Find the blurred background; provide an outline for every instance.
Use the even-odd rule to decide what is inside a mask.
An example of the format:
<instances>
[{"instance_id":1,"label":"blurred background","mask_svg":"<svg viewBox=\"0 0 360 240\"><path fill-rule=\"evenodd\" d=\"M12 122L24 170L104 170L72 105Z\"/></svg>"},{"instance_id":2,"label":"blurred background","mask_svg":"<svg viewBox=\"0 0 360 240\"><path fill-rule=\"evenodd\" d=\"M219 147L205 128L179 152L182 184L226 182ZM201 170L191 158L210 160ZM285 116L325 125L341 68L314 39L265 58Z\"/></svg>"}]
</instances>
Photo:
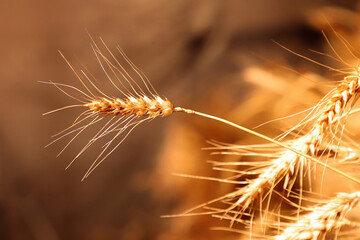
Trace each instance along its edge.
<instances>
[{"instance_id":1,"label":"blurred background","mask_svg":"<svg viewBox=\"0 0 360 240\"><path fill-rule=\"evenodd\" d=\"M101 76L101 70L92 51L86 29L96 39L101 36L110 49L115 51L118 44L138 67L147 75L157 90L177 105L194 109L225 118L252 128L263 122L293 113L313 104L320 99L322 92L314 89L311 81L306 81L290 70L285 70L282 66L289 66L315 81L321 81L319 75L326 71L286 51L275 44L274 40L295 51L303 53L309 48L327 52L321 30L330 28L320 16L324 13L332 25L340 28L349 41L354 42L359 36L357 1L320 1L308 0L298 1L278 0L228 1L196 0L170 1L160 0L146 1L142 0L69 1L3 1L0 10L1 49L0 80L0 102L4 103L0 118L0 239L32 239L36 240L81 239L91 240L100 239L237 239L237 235L225 232L211 231L211 227L228 224L207 216L176 218L161 218L162 215L178 214L194 206L227 192L235 186L173 176L173 172L206 176L220 177L221 173L214 172L206 161L217 158L200 149L207 146L206 141L212 139L230 143L251 142L252 138L220 124L192 116L177 114L140 125L116 151L84 182L80 180L100 149L92 149L86 157L79 158L69 170L63 170L85 143L89 136L78 137L60 157L55 157L70 139L65 139L45 149L43 147L52 140L50 136L69 126L80 111L75 109L42 116L45 112L74 102L51 86L36 81L51 81L74 85L77 80L60 56L58 49L72 62L84 64L95 75ZM284 129L276 125L260 130L263 134L275 135ZM299 91L300 84L304 91Z\"/></svg>"}]
</instances>

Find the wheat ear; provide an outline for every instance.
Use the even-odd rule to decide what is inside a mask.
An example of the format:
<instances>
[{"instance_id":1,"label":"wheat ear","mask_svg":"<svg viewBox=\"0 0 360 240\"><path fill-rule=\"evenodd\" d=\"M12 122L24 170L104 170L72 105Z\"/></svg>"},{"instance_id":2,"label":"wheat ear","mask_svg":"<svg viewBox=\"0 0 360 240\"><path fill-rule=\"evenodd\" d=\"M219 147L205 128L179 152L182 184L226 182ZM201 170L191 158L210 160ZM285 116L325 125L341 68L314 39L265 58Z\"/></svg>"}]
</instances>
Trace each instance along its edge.
<instances>
[{"instance_id":1,"label":"wheat ear","mask_svg":"<svg viewBox=\"0 0 360 240\"><path fill-rule=\"evenodd\" d=\"M44 115L72 107L85 107L89 109L82 113L67 130L71 129L84 120L90 117L95 118L90 123L67 133L66 135L75 131L81 133L84 129L110 115L120 116L120 119L126 118L124 126L109 127L96 134L89 142L91 144L100 138L111 132L117 132L121 133L131 126L134 128L144 121L155 118L159 116L168 116L175 112L181 112L189 114L193 114L221 122L271 142L286 149L285 159L288 159L288 155L296 159L300 156L314 162L324 166L333 171L355 182L360 183L359 180L337 169L327 165L315 158L309 155L309 151L304 151L296 145L300 144L311 151L315 145L312 137L304 137L299 141L291 146L268 137L257 132L224 119L192 110L174 106L170 100L162 98L153 94L153 98L144 95L135 97L131 95L124 99L116 98L112 98L104 94L106 97L91 97L77 89L92 101L87 102L74 98L84 104L81 104L68 106L54 110L44 114ZM334 121L335 114L331 111L339 112L339 106L345 106L346 103L341 103L341 99L337 99L333 104L327 107L328 117L322 117L312 132L315 133L323 132L329 124L330 120ZM62 87L68 87L73 88L75 87L57 83L50 82L46 84L54 84L58 89L71 97ZM91 167L85 176L86 177L110 154L107 154L103 159ZM266 171L257 179L267 182ZM142 118L143 117L147 118L131 123L129 119ZM234 192L225 197L234 196L238 196L241 192ZM270 168L267 170L272 173L280 172ZM349 100L348 95L342 94L343 99ZM77 158L89 145L87 144L81 152L75 157ZM79 117L85 113L89 113L87 117L81 118ZM319 138L317 134L312 134L318 142ZM310 139L310 141L304 141L304 139ZM50 143L51 144L59 139L59 138ZM110 153L118 146L117 145ZM280 167L280 170L285 168ZM278 164L273 166L279 166Z\"/></svg>"},{"instance_id":2,"label":"wheat ear","mask_svg":"<svg viewBox=\"0 0 360 240\"><path fill-rule=\"evenodd\" d=\"M343 222L345 216L350 210L354 208L359 204L360 200L360 192L356 192L354 193L344 193L338 194L335 198L324 204L311 208L311 212L307 214L300 216L297 222L291 224L283 230L284 231L273 239L278 240L285 240L289 239L306 240L314 240L321 239L325 234L334 230L339 230L344 225Z\"/></svg>"},{"instance_id":3,"label":"wheat ear","mask_svg":"<svg viewBox=\"0 0 360 240\"><path fill-rule=\"evenodd\" d=\"M312 139L305 141L304 145L309 151L305 151L296 147L287 145L249 129L226 120L213 116L180 107L175 107L170 100L160 97L146 76L131 61L119 47L118 50L125 61L141 80L140 84L128 73L124 67L115 57L102 40L109 57L104 54L97 45L91 37L92 42L91 46L105 76L115 88L123 97L116 97L106 89L95 84L97 81L87 69L78 71L70 64L64 56L60 53L64 59L84 88L84 91L69 85L58 83L49 82L48 84L55 85L61 92L81 103L74 105L68 106L48 112L51 113L73 107L84 107L88 110L83 111L76 119L72 125L54 136L62 135L49 144L69 135L76 133L60 153L65 150L74 139L89 127L103 121L105 119L110 119L103 126L100 131L96 133L72 161L69 165L94 143L99 139L111 134L115 135L112 139L105 144L103 150L95 160L87 172L84 177L85 178L108 156L114 151L137 126L145 121L153 119L159 116L168 116L175 112L183 112L189 114L194 114L221 122L264 139L277 145L289 150L287 154L291 154L296 158L301 156L324 166L356 182L360 183L360 181L350 176L335 168L328 166L317 159L309 155L313 146L317 143ZM321 117L318 126L313 132L320 134L326 130L330 122L334 120L358 88L357 78L346 78L346 84L341 85L340 89L327 106L325 117ZM76 91L81 97L76 97L69 93L68 89ZM121 135L126 135L116 144L113 142ZM238 195L232 192L231 196Z\"/></svg>"}]
</instances>

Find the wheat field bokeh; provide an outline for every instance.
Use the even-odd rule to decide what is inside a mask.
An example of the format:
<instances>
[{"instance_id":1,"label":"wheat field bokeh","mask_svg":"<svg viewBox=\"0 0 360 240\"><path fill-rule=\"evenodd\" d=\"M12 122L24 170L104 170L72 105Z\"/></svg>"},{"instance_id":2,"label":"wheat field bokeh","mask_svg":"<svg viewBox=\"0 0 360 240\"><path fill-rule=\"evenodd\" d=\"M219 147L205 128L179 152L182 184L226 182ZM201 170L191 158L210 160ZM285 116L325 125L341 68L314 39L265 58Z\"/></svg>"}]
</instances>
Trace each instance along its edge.
<instances>
[{"instance_id":1,"label":"wheat field bokeh","mask_svg":"<svg viewBox=\"0 0 360 240\"><path fill-rule=\"evenodd\" d=\"M296 113L314 105L327 93L328 88L322 88L334 74L279 47L273 40L299 53L308 54L307 49L331 52L320 30L332 31L319 15L326 14L332 26L336 27L353 46L359 48L359 26L354 23L359 18L360 10L355 1L300 1L290 2L285 0L225 1L141 1L98 1L76 2L72 1L52 2L42 0L21 2L5 1L0 11L1 46L0 101L5 104L0 119L0 239L34 239L38 240L75 239L239 239L241 235L220 231L210 231L211 227L228 226L228 222L205 216L165 218L159 216L179 213L230 191L234 186L207 181L184 178L172 175L178 173L225 178L227 173L213 171L207 160L219 160L222 156L212 156L209 151L201 150L212 139L227 143L248 144L258 139L218 123L199 118L179 115L142 124L129 137L85 182L80 181L99 149L92 148L68 170L63 170L89 138L81 135L63 154L55 158L67 141L58 142L46 149L42 148L51 141L50 136L67 127L80 112L69 110L42 117L43 112L71 104L71 100L52 87L37 82L51 81L74 85L78 84L73 74L59 54L58 49L74 64L83 64L103 82L101 70L91 49L87 31L95 38L102 37L110 49L115 49L118 44L136 65L147 75L158 92L179 105L222 117L251 128L267 121ZM274 137L297 122L298 118L267 125L259 130L267 136ZM332 196L334 192L355 190L350 186L347 190L337 183L345 180L335 174L328 179L324 194ZM347 122L355 138L359 136L358 123L355 117ZM332 59L314 54L312 58L340 68ZM227 156L227 162L235 158Z\"/></svg>"}]
</instances>

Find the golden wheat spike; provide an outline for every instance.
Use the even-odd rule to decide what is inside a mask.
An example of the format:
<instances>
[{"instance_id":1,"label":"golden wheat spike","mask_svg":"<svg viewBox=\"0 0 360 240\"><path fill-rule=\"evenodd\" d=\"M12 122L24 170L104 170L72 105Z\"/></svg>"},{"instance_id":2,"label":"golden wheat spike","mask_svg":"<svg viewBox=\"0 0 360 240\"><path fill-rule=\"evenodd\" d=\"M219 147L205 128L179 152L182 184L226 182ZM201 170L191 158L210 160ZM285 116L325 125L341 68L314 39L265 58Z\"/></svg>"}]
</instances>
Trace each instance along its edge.
<instances>
[{"instance_id":1,"label":"golden wheat spike","mask_svg":"<svg viewBox=\"0 0 360 240\"><path fill-rule=\"evenodd\" d=\"M173 113L174 109L173 104L167 99L163 99L158 96L155 97L157 98L151 99L147 96L135 98L136 97L131 97L122 100L118 98L112 99L103 98L98 100L94 100L91 102L84 105L84 106L89 108L92 112L107 115L113 114L116 115L121 115L126 117L134 114L138 117L148 116L151 118L155 118L158 116L167 116Z\"/></svg>"},{"instance_id":2,"label":"golden wheat spike","mask_svg":"<svg viewBox=\"0 0 360 240\"><path fill-rule=\"evenodd\" d=\"M90 36L92 49L97 60L105 77L110 83L113 88L111 91L107 89L87 70L85 66L79 70L72 65L60 51L60 54L81 84L84 90L81 90L73 86L60 83L55 83L51 81L46 83L53 85L66 95L79 103L53 110L43 115L71 108L82 107L87 109L80 114L70 126L55 135L57 138L47 145L48 146L59 140L72 135L71 139L60 152L59 155L79 136L95 125L102 126L100 130L87 142L81 150L70 163L68 167L90 147L98 140L105 137L110 139L104 146L100 153L86 173L84 177L86 177L125 140L132 130L142 123L160 116L168 116L174 112L174 106L167 98L160 97L147 78L133 63L120 48L119 51L124 61L126 66L123 66L121 61L117 60L102 40L100 41L104 44L105 50L103 53L100 48ZM132 70L141 81L137 82L131 74L127 72L127 69Z\"/></svg>"}]
</instances>

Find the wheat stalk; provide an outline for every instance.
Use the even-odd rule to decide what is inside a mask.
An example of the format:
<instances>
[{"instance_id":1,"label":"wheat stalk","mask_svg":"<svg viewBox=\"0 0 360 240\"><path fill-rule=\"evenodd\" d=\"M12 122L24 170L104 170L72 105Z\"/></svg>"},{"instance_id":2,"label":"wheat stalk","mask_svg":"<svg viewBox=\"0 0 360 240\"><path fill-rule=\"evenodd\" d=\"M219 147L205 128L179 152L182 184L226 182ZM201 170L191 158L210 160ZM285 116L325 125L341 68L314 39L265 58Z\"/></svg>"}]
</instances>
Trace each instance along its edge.
<instances>
[{"instance_id":1,"label":"wheat stalk","mask_svg":"<svg viewBox=\"0 0 360 240\"><path fill-rule=\"evenodd\" d=\"M94 53L106 77L115 88L124 98L115 97L106 90L102 89L95 84L96 80L91 73L86 73L83 69L79 72L71 65L61 52L60 53L86 91L81 90L72 86L59 83L47 82L56 86L60 91L81 103L60 108L49 112L43 115L74 107L83 107L88 108L77 117L72 125L54 136L62 135L54 140L49 145L77 131L77 133L62 150L59 155L64 151L75 138L90 126L100 122L109 115L113 116L104 126L84 147L74 159L70 162L69 166L88 148L97 140L111 133L115 133L114 137L105 145L104 149L95 160L85 175L83 179L87 177L92 172L121 144L134 128L143 122L161 116L167 116L175 112L181 112L189 114L193 114L221 122L269 141L288 150L284 155L288 159L298 159L302 157L322 165L360 184L360 181L337 169L323 163L309 154L314 151L314 146L321 141L321 136L326 130L330 123L334 122L358 88L357 76L348 77L340 84L326 105L324 110L311 134L303 137L297 142L290 146L263 135L257 132L221 118L180 107L174 107L171 101L165 98L161 98L148 79L132 62L120 48L117 49L126 62L141 80L144 87L142 87L134 80L101 39L102 43L111 57L107 58L90 36ZM297 161L286 162L281 160L280 168L268 170L275 174L267 178L268 173L264 172L253 185L249 185L246 191L241 190L230 194L225 197L235 197L245 193L232 208L244 202L244 210L258 195L253 194L252 186L260 186L267 183L269 179L274 179L273 183L280 178L276 175L282 176L294 167L290 164ZM116 138L128 131L116 146L109 150L109 147ZM74 96L64 89L71 89L80 94L80 98ZM92 120L80 127L75 128L87 120ZM118 120L113 118L119 116Z\"/></svg>"}]
</instances>

